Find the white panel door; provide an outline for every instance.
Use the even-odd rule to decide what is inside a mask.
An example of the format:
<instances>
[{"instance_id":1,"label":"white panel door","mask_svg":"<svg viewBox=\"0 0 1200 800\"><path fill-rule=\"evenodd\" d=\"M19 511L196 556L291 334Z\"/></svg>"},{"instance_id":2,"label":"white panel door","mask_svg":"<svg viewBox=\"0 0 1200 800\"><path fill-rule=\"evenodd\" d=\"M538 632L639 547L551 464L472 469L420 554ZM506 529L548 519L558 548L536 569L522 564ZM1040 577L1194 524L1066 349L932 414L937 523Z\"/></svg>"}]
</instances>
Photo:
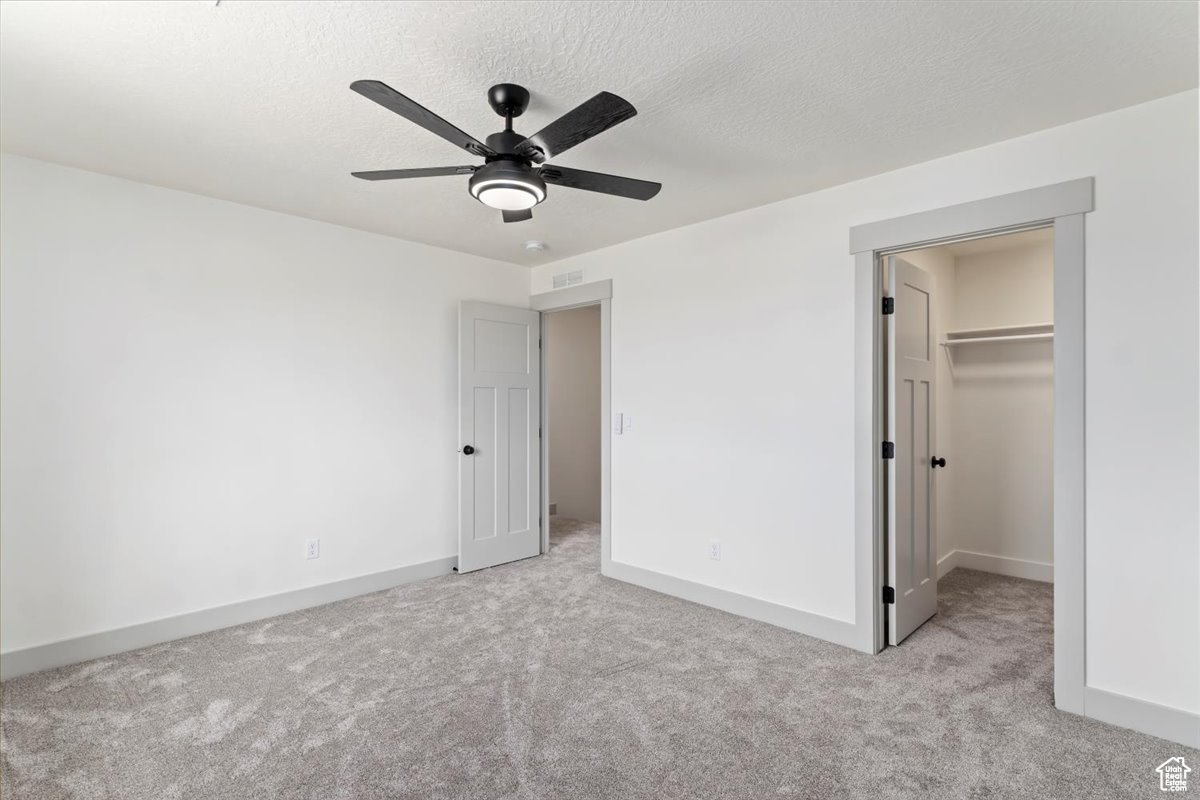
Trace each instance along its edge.
<instances>
[{"instance_id":1,"label":"white panel door","mask_svg":"<svg viewBox=\"0 0 1200 800\"><path fill-rule=\"evenodd\" d=\"M888 583L894 590L894 602L889 607L889 644L896 645L937 612L935 509L933 466L935 420L935 353L938 349L933 320L933 281L929 274L897 257L890 257L888 265L889 294L894 300L894 313L887 316L888 386L888 440L894 443L894 459L888 460Z\"/></svg>"},{"instance_id":2,"label":"white panel door","mask_svg":"<svg viewBox=\"0 0 1200 800\"><path fill-rule=\"evenodd\" d=\"M540 401L539 312L475 302L464 302L460 304L459 349L460 463L459 572L467 572L540 554Z\"/></svg>"}]
</instances>

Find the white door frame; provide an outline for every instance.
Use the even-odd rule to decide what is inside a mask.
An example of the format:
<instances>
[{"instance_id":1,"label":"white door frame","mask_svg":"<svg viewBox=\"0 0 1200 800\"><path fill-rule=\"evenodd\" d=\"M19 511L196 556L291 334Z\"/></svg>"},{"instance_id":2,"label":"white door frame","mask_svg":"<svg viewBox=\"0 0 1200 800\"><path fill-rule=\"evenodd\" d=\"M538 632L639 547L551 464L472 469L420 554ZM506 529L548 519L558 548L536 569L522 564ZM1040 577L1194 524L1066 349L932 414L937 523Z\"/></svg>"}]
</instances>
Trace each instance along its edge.
<instances>
[{"instance_id":1,"label":"white door frame","mask_svg":"<svg viewBox=\"0 0 1200 800\"><path fill-rule=\"evenodd\" d=\"M609 576L611 561L611 439L612 424L611 403L611 316L612 280L604 280L533 295L530 300L530 309L541 312L541 333L543 346L547 338L547 313L595 305L600 306L601 432L601 574ZM541 423L543 435L541 439L542 523L542 554L549 552L549 443L550 435L549 418L547 349L544 345L541 350Z\"/></svg>"},{"instance_id":2,"label":"white door frame","mask_svg":"<svg viewBox=\"0 0 1200 800\"><path fill-rule=\"evenodd\" d=\"M850 251L855 257L855 515L856 635L860 649L875 653L883 648L885 612L881 596L887 566L883 563L884 521L884 466L881 454L885 413L883 371L880 256L952 242L1042 227L1054 227L1054 697L1056 708L1085 714L1085 398L1084 214L1094 209L1094 178L1086 178L854 227L849 231Z\"/></svg>"}]
</instances>

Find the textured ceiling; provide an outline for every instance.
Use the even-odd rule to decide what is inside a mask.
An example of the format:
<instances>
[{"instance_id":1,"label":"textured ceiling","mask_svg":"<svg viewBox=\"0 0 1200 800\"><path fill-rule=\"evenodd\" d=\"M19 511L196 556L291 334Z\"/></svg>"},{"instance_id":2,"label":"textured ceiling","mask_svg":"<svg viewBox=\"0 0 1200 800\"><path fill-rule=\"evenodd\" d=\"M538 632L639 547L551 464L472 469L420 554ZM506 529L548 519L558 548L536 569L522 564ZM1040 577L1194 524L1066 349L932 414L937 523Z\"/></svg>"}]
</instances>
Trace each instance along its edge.
<instances>
[{"instance_id":1,"label":"textured ceiling","mask_svg":"<svg viewBox=\"0 0 1200 800\"><path fill-rule=\"evenodd\" d=\"M189 0L182 2L6 2L0 3L0 146L11 152L509 261L533 265L1038 130L1196 86L1196 3L990 2L958 3L616 2L268 2ZM484 96L494 82L517 82L532 90L532 106L516 127L528 134L601 89L624 96L640 115L554 160L563 165L661 181L665 189L646 203L554 187L532 222L508 225L467 195L465 176L371 183L350 178L349 171L473 163L465 153L348 90L361 77L385 81L478 138L502 127ZM522 249L525 239L544 239L550 248L540 255Z\"/></svg>"}]
</instances>

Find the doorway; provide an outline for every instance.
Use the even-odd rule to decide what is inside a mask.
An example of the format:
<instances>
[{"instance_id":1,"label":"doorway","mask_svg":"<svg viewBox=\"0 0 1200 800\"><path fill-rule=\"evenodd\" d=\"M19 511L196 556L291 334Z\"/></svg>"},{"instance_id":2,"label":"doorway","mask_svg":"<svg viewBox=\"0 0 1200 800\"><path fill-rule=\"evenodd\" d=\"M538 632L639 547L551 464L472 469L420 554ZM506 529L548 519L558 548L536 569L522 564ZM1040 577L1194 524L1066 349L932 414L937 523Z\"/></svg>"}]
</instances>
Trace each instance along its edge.
<instances>
[{"instance_id":1,"label":"doorway","mask_svg":"<svg viewBox=\"0 0 1200 800\"><path fill-rule=\"evenodd\" d=\"M605 575L611 574L611 464L612 456L611 355L613 282L610 278L533 295L530 300L531 309L541 314L541 337L545 346L541 351L542 397L551 392L546 383L548 372L547 358L551 345L546 339L554 334L548 327L551 314L588 307L597 308L599 317L599 373L600 507L599 511L600 541L600 572ZM550 520L550 470L543 469L541 475L541 493L544 519ZM550 527L547 523L542 530L541 553L547 553L551 551ZM541 438L541 458L543 465L550 460L550 435ZM542 428L550 428L549 403L542 403Z\"/></svg>"},{"instance_id":2,"label":"doorway","mask_svg":"<svg viewBox=\"0 0 1200 800\"><path fill-rule=\"evenodd\" d=\"M601 444L604 421L601 411L601 308L596 304L542 313L543 384L546 424L543 429L546 455L543 465L547 478L548 531L550 548L563 548L594 563L598 571L601 519Z\"/></svg>"},{"instance_id":3,"label":"doorway","mask_svg":"<svg viewBox=\"0 0 1200 800\"><path fill-rule=\"evenodd\" d=\"M933 246L1046 227L1053 228L1053 360L1054 364L1053 459L1053 668L1054 703L1059 709L1087 715L1085 566L1086 514L1085 491L1085 342L1084 335L1085 215L1094 209L1094 178L1079 179L857 226L849 231L849 252L854 255L855 283L855 575L856 597L855 637L862 649L877 653L886 646L887 584L886 544L888 507L885 435L887 431L885 319L883 263L888 256Z\"/></svg>"},{"instance_id":4,"label":"doorway","mask_svg":"<svg viewBox=\"0 0 1200 800\"><path fill-rule=\"evenodd\" d=\"M883 261L883 280L893 304L886 324L888 441L895 443L887 465L887 536L884 543L888 585L887 643L897 646L941 610L952 614L970 592L1010 597L1005 614L1048 620L1052 599L1049 587L1015 586L1013 578L1053 583L1053 228L1041 228L900 252ZM1048 628L1040 635L1049 651Z\"/></svg>"},{"instance_id":5,"label":"doorway","mask_svg":"<svg viewBox=\"0 0 1200 800\"><path fill-rule=\"evenodd\" d=\"M611 575L611 430L606 422L611 419L611 280L602 280L532 296L526 309L463 300L459 307L459 479L458 572L468 572L550 552L550 470L543 468L549 459L548 412L544 339L553 334L546 326L549 314L582 307L597 307L599 319L599 558L601 574Z\"/></svg>"}]
</instances>

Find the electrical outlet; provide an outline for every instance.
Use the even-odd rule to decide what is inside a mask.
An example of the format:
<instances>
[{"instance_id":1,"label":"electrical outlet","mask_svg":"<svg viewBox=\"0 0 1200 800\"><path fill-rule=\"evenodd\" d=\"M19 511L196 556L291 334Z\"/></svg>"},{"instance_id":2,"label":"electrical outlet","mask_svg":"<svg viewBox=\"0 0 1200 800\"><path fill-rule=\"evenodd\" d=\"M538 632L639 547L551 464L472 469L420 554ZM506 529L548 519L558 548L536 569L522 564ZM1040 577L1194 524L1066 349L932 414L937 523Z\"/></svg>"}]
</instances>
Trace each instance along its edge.
<instances>
[{"instance_id":1,"label":"electrical outlet","mask_svg":"<svg viewBox=\"0 0 1200 800\"><path fill-rule=\"evenodd\" d=\"M316 559L320 557L320 539L317 538L306 540L305 551L305 555L306 559Z\"/></svg>"},{"instance_id":2,"label":"electrical outlet","mask_svg":"<svg viewBox=\"0 0 1200 800\"><path fill-rule=\"evenodd\" d=\"M721 560L721 542L718 540L713 540L709 542L708 551L709 558L713 560Z\"/></svg>"}]
</instances>

